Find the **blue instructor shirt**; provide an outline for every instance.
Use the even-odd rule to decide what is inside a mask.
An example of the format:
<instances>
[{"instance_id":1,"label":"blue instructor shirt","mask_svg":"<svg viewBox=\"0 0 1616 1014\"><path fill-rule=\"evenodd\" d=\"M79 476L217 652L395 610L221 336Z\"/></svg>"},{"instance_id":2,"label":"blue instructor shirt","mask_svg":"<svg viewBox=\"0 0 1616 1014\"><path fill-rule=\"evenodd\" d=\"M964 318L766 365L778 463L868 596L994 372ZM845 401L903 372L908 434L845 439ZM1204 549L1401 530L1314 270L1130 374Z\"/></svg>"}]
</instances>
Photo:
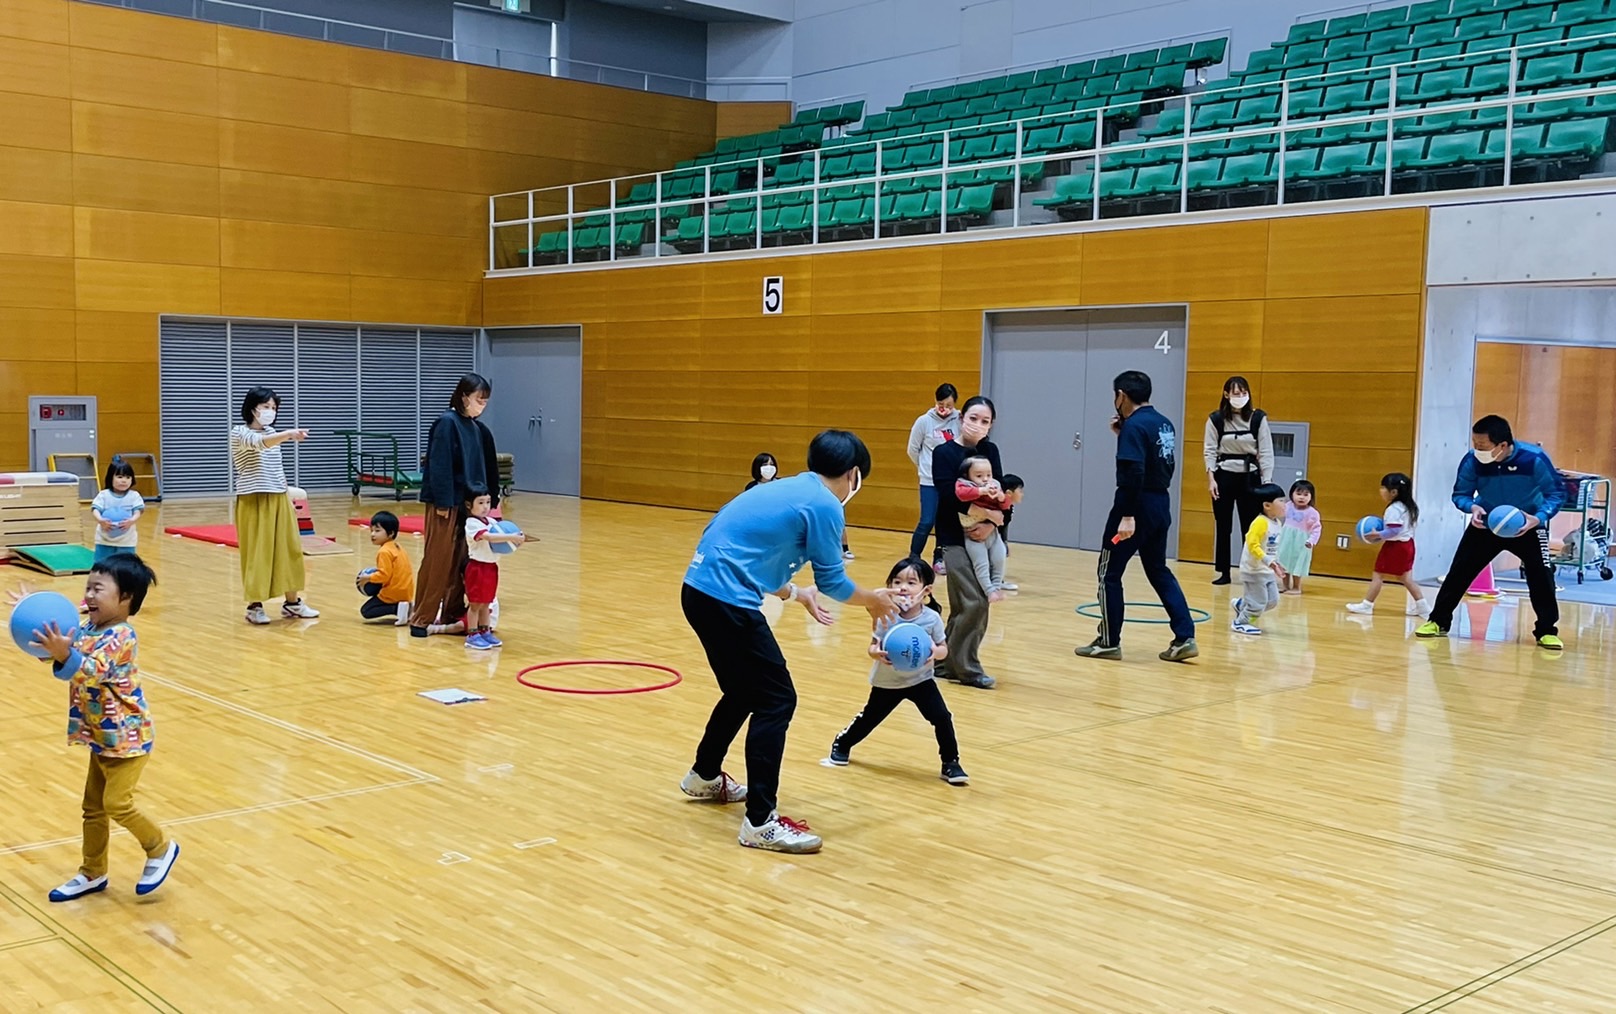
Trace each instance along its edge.
<instances>
[{"instance_id":1,"label":"blue instructor shirt","mask_svg":"<svg viewBox=\"0 0 1616 1014\"><path fill-rule=\"evenodd\" d=\"M845 519L842 504L814 472L807 472L752 487L725 505L705 528L683 583L724 603L743 608L760 608L764 597L782 588L805 563L812 563L817 588L838 601L847 601L857 588L844 572L841 547Z\"/></svg>"},{"instance_id":2,"label":"blue instructor shirt","mask_svg":"<svg viewBox=\"0 0 1616 1014\"><path fill-rule=\"evenodd\" d=\"M1511 455L1503 461L1483 464L1468 452L1458 466L1452 500L1459 510L1469 513L1474 505L1489 511L1500 506L1512 506L1535 516L1544 526L1558 512L1566 497L1566 487L1548 456L1540 446L1523 441L1514 443Z\"/></svg>"}]
</instances>

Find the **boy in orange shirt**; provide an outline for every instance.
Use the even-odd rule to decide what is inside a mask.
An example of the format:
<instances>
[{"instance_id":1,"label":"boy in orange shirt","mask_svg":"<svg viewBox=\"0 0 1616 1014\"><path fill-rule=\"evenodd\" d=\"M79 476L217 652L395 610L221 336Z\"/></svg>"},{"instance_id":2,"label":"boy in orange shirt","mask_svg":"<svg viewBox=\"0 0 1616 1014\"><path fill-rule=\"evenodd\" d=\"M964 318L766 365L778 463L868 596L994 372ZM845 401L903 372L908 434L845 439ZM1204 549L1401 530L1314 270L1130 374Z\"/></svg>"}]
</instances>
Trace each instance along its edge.
<instances>
[{"instance_id":1,"label":"boy in orange shirt","mask_svg":"<svg viewBox=\"0 0 1616 1014\"><path fill-rule=\"evenodd\" d=\"M379 511L372 518L370 524L370 540L379 548L375 567L360 571L357 582L360 593L369 597L360 607L361 615L367 622L393 618L395 625L407 625L415 589L413 567L408 557L396 541L399 529L399 519L391 512Z\"/></svg>"}]
</instances>

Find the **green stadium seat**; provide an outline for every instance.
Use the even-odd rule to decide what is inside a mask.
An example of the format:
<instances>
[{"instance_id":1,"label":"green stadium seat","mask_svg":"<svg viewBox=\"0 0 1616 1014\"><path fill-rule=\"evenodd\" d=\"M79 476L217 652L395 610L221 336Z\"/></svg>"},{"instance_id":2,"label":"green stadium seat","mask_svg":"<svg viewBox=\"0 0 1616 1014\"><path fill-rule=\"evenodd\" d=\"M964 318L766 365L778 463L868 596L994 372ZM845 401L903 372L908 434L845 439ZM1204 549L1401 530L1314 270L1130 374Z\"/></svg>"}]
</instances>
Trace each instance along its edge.
<instances>
[{"instance_id":1,"label":"green stadium seat","mask_svg":"<svg viewBox=\"0 0 1616 1014\"><path fill-rule=\"evenodd\" d=\"M1555 23L1564 25L1588 21L1602 17L1605 13L1605 0L1568 0L1557 5L1555 9Z\"/></svg>"},{"instance_id":2,"label":"green stadium seat","mask_svg":"<svg viewBox=\"0 0 1616 1014\"><path fill-rule=\"evenodd\" d=\"M1316 149L1316 165L1296 168L1294 173L1287 157L1287 177L1305 181L1327 180L1361 174L1360 167L1369 163L1374 155L1374 145L1370 143L1357 143Z\"/></svg>"},{"instance_id":3,"label":"green stadium seat","mask_svg":"<svg viewBox=\"0 0 1616 1014\"><path fill-rule=\"evenodd\" d=\"M1158 60L1158 49L1151 49L1132 52L1126 55L1124 69L1130 71L1154 67Z\"/></svg>"},{"instance_id":4,"label":"green stadium seat","mask_svg":"<svg viewBox=\"0 0 1616 1014\"><path fill-rule=\"evenodd\" d=\"M1224 184L1231 187L1248 186L1269 177L1269 171L1273 161L1273 155L1266 152L1256 152L1244 155L1235 156L1225 159L1221 179Z\"/></svg>"},{"instance_id":5,"label":"green stadium seat","mask_svg":"<svg viewBox=\"0 0 1616 1014\"><path fill-rule=\"evenodd\" d=\"M1287 46L1323 39L1326 35L1327 25L1327 20L1320 20L1311 22L1293 24L1289 29L1285 42Z\"/></svg>"},{"instance_id":6,"label":"green stadium seat","mask_svg":"<svg viewBox=\"0 0 1616 1014\"><path fill-rule=\"evenodd\" d=\"M1414 26L1410 38L1410 46L1417 48L1445 43L1453 41L1458 22L1449 20L1422 23Z\"/></svg>"},{"instance_id":7,"label":"green stadium seat","mask_svg":"<svg viewBox=\"0 0 1616 1014\"><path fill-rule=\"evenodd\" d=\"M1410 160L1407 164L1409 168L1421 170L1441 169L1478 163L1481 159L1487 134L1478 130L1458 134L1438 135L1431 138L1424 157Z\"/></svg>"},{"instance_id":8,"label":"green stadium seat","mask_svg":"<svg viewBox=\"0 0 1616 1014\"><path fill-rule=\"evenodd\" d=\"M1411 9L1404 7L1391 8L1371 11L1366 14L1364 30L1372 33L1379 30L1406 24Z\"/></svg>"},{"instance_id":9,"label":"green stadium seat","mask_svg":"<svg viewBox=\"0 0 1616 1014\"><path fill-rule=\"evenodd\" d=\"M1452 0L1450 7L1450 13L1455 17L1463 17L1469 15L1493 10L1497 5L1492 0Z\"/></svg>"},{"instance_id":10,"label":"green stadium seat","mask_svg":"<svg viewBox=\"0 0 1616 1014\"><path fill-rule=\"evenodd\" d=\"M1065 69L1066 73L1063 80L1068 81L1079 80L1092 75L1094 61L1088 60L1067 65Z\"/></svg>"},{"instance_id":11,"label":"green stadium seat","mask_svg":"<svg viewBox=\"0 0 1616 1014\"><path fill-rule=\"evenodd\" d=\"M1370 85L1368 81L1343 84L1334 84L1325 89L1318 111L1327 115L1345 112L1366 106Z\"/></svg>"},{"instance_id":12,"label":"green stadium seat","mask_svg":"<svg viewBox=\"0 0 1616 1014\"><path fill-rule=\"evenodd\" d=\"M1578 53L1565 53L1561 54L1539 56L1524 61L1517 84L1517 88L1532 90L1560 86L1572 81L1577 76ZM1589 56L1597 55L1591 52Z\"/></svg>"},{"instance_id":13,"label":"green stadium seat","mask_svg":"<svg viewBox=\"0 0 1616 1014\"><path fill-rule=\"evenodd\" d=\"M1521 55L1524 60L1535 56L1573 51L1570 46L1550 45L1564 39L1566 29L1551 27L1543 29L1518 33L1514 38L1514 44L1524 50Z\"/></svg>"},{"instance_id":14,"label":"green stadium seat","mask_svg":"<svg viewBox=\"0 0 1616 1014\"><path fill-rule=\"evenodd\" d=\"M1509 85L1509 65L1504 63L1495 63L1475 67L1470 73L1469 79L1465 85L1455 90L1456 95L1467 97L1492 96L1502 96L1507 93Z\"/></svg>"},{"instance_id":15,"label":"green stadium seat","mask_svg":"<svg viewBox=\"0 0 1616 1014\"><path fill-rule=\"evenodd\" d=\"M1034 85L1048 84L1053 86L1065 80L1065 66L1045 68L1035 71Z\"/></svg>"},{"instance_id":16,"label":"green stadium seat","mask_svg":"<svg viewBox=\"0 0 1616 1014\"><path fill-rule=\"evenodd\" d=\"M1319 41L1292 46L1282 51L1278 50L1259 51L1251 55L1254 60L1260 53L1271 53L1276 54L1275 66L1282 64L1293 67L1309 64L1323 62L1327 48L1327 42ZM1248 72L1274 69L1271 67L1252 66L1248 60Z\"/></svg>"},{"instance_id":17,"label":"green stadium seat","mask_svg":"<svg viewBox=\"0 0 1616 1014\"><path fill-rule=\"evenodd\" d=\"M1327 25L1326 36L1332 39L1363 31L1367 16L1364 12L1330 19Z\"/></svg>"},{"instance_id":18,"label":"green stadium seat","mask_svg":"<svg viewBox=\"0 0 1616 1014\"><path fill-rule=\"evenodd\" d=\"M1281 95L1270 95L1244 99L1239 102L1233 119L1227 122L1232 125L1249 125L1270 122L1278 120Z\"/></svg>"},{"instance_id":19,"label":"green stadium seat","mask_svg":"<svg viewBox=\"0 0 1616 1014\"><path fill-rule=\"evenodd\" d=\"M1607 83L1616 80L1616 48L1587 51L1582 55L1581 63L1576 73L1571 76L1571 80L1579 83L1590 84Z\"/></svg>"},{"instance_id":20,"label":"green stadium seat","mask_svg":"<svg viewBox=\"0 0 1616 1014\"><path fill-rule=\"evenodd\" d=\"M1608 38L1597 38L1599 36L1616 34L1616 20L1592 21L1572 25L1565 30L1572 41L1567 42L1563 48L1569 51L1581 51L1606 47L1612 44L1613 40Z\"/></svg>"},{"instance_id":21,"label":"green stadium seat","mask_svg":"<svg viewBox=\"0 0 1616 1014\"><path fill-rule=\"evenodd\" d=\"M1248 58L1246 66L1247 72L1271 70L1284 66L1288 59L1306 63L1306 58L1300 56L1304 47L1298 46L1291 49L1271 49L1253 51ZM1324 44L1318 44L1319 56L1322 57Z\"/></svg>"},{"instance_id":22,"label":"green stadium seat","mask_svg":"<svg viewBox=\"0 0 1616 1014\"><path fill-rule=\"evenodd\" d=\"M1445 42L1421 47L1415 53L1417 60L1426 61L1443 59L1460 55L1463 51L1463 44L1455 42Z\"/></svg>"},{"instance_id":23,"label":"green stadium seat","mask_svg":"<svg viewBox=\"0 0 1616 1014\"><path fill-rule=\"evenodd\" d=\"M1449 100L1457 94L1457 90L1465 85L1470 72L1464 69L1430 71L1420 75L1413 90L1403 93L1407 101L1418 103L1429 103Z\"/></svg>"},{"instance_id":24,"label":"green stadium seat","mask_svg":"<svg viewBox=\"0 0 1616 1014\"><path fill-rule=\"evenodd\" d=\"M1193 111L1192 132L1232 126L1237 122L1237 102L1214 102L1195 107Z\"/></svg>"},{"instance_id":25,"label":"green stadium seat","mask_svg":"<svg viewBox=\"0 0 1616 1014\"><path fill-rule=\"evenodd\" d=\"M1566 159L1593 159L1601 156L1606 152L1610 121L1605 118L1592 119L1564 120L1548 124L1541 141L1522 143L1518 134L1513 155L1523 158Z\"/></svg>"},{"instance_id":26,"label":"green stadium seat","mask_svg":"<svg viewBox=\"0 0 1616 1014\"><path fill-rule=\"evenodd\" d=\"M1446 18L1449 11L1449 0L1427 0L1427 2L1416 3L1407 8L1407 22L1411 25L1415 25Z\"/></svg>"},{"instance_id":27,"label":"green stadium seat","mask_svg":"<svg viewBox=\"0 0 1616 1014\"><path fill-rule=\"evenodd\" d=\"M1187 65L1181 61L1175 63L1159 65L1150 72L1149 80L1145 90L1153 92L1179 93L1183 89Z\"/></svg>"},{"instance_id":28,"label":"green stadium seat","mask_svg":"<svg viewBox=\"0 0 1616 1014\"><path fill-rule=\"evenodd\" d=\"M1367 52L1367 37L1360 35L1346 35L1329 38L1326 48L1326 60L1332 60L1362 55Z\"/></svg>"},{"instance_id":29,"label":"green stadium seat","mask_svg":"<svg viewBox=\"0 0 1616 1014\"><path fill-rule=\"evenodd\" d=\"M1551 7L1543 5L1520 8L1507 12L1505 19L1505 29L1512 32L1520 32L1542 28L1554 22L1554 12Z\"/></svg>"},{"instance_id":30,"label":"green stadium seat","mask_svg":"<svg viewBox=\"0 0 1616 1014\"><path fill-rule=\"evenodd\" d=\"M1185 110L1181 101L1176 101L1165 106L1152 126L1140 129L1139 136L1144 139L1183 134Z\"/></svg>"},{"instance_id":31,"label":"green stadium seat","mask_svg":"<svg viewBox=\"0 0 1616 1014\"><path fill-rule=\"evenodd\" d=\"M1501 12L1476 15L1463 18L1459 21L1454 37L1460 41L1496 35L1503 32L1505 15Z\"/></svg>"},{"instance_id":32,"label":"green stadium seat","mask_svg":"<svg viewBox=\"0 0 1616 1014\"><path fill-rule=\"evenodd\" d=\"M1146 69L1129 71L1119 76L1114 87L1117 92L1142 92L1150 90L1153 71Z\"/></svg>"},{"instance_id":33,"label":"green stadium seat","mask_svg":"<svg viewBox=\"0 0 1616 1014\"><path fill-rule=\"evenodd\" d=\"M1096 77L1115 76L1122 73L1126 70L1127 57L1125 53L1106 57L1096 60L1091 74Z\"/></svg>"},{"instance_id":34,"label":"green stadium seat","mask_svg":"<svg viewBox=\"0 0 1616 1014\"><path fill-rule=\"evenodd\" d=\"M1187 64L1193 59L1194 44L1182 44L1163 48L1157 53L1156 65Z\"/></svg>"},{"instance_id":35,"label":"green stadium seat","mask_svg":"<svg viewBox=\"0 0 1616 1014\"><path fill-rule=\"evenodd\" d=\"M1192 193L1213 189L1220 184L1223 165L1223 159L1218 157L1207 157L1191 161L1186 179L1186 189Z\"/></svg>"},{"instance_id":36,"label":"green stadium seat","mask_svg":"<svg viewBox=\"0 0 1616 1014\"><path fill-rule=\"evenodd\" d=\"M1005 79L1003 90L1025 90L1035 85L1036 71L1026 71L1008 75Z\"/></svg>"},{"instance_id":37,"label":"green stadium seat","mask_svg":"<svg viewBox=\"0 0 1616 1014\"><path fill-rule=\"evenodd\" d=\"M810 231L812 227L812 206L807 204L784 207L780 209L778 221L780 232L785 233L804 233Z\"/></svg>"},{"instance_id":38,"label":"green stadium seat","mask_svg":"<svg viewBox=\"0 0 1616 1014\"><path fill-rule=\"evenodd\" d=\"M1223 63L1227 53L1228 37L1221 37L1212 39L1203 40L1194 44L1191 57L1188 62L1189 69L1198 69L1217 65Z\"/></svg>"},{"instance_id":39,"label":"green stadium seat","mask_svg":"<svg viewBox=\"0 0 1616 1014\"><path fill-rule=\"evenodd\" d=\"M566 238L566 231L554 231L541 234L536 248L538 253L542 255L552 255L560 253L565 250Z\"/></svg>"},{"instance_id":40,"label":"green stadium seat","mask_svg":"<svg viewBox=\"0 0 1616 1014\"><path fill-rule=\"evenodd\" d=\"M1409 29L1405 26L1384 29L1371 33L1367 38L1365 52L1369 54L1380 54L1398 52L1407 47L1409 39Z\"/></svg>"},{"instance_id":41,"label":"green stadium seat","mask_svg":"<svg viewBox=\"0 0 1616 1014\"><path fill-rule=\"evenodd\" d=\"M1032 204L1041 207L1058 207L1080 202L1086 202L1092 198L1092 173L1085 172L1077 175L1062 177L1057 180L1050 196L1034 198Z\"/></svg>"},{"instance_id":42,"label":"green stadium seat","mask_svg":"<svg viewBox=\"0 0 1616 1014\"><path fill-rule=\"evenodd\" d=\"M948 218L970 221L983 221L992 213L996 190L993 185L979 185L950 188L947 204Z\"/></svg>"},{"instance_id":43,"label":"green stadium seat","mask_svg":"<svg viewBox=\"0 0 1616 1014\"><path fill-rule=\"evenodd\" d=\"M1114 192L1114 197L1129 199L1154 196L1180 190L1179 175L1182 161L1174 160L1172 162L1142 167L1135 173L1132 182Z\"/></svg>"}]
</instances>

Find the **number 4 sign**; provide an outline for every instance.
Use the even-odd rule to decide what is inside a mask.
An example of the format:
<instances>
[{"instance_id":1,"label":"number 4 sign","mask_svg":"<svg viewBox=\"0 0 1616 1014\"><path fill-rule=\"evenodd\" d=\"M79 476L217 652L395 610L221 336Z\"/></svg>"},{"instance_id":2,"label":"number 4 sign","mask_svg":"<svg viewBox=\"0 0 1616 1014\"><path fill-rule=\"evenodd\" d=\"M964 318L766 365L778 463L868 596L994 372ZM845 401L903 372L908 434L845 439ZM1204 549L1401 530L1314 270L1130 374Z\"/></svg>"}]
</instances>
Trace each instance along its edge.
<instances>
[{"instance_id":1,"label":"number 4 sign","mask_svg":"<svg viewBox=\"0 0 1616 1014\"><path fill-rule=\"evenodd\" d=\"M1165 355L1170 353L1172 349L1169 339L1169 331L1163 330L1152 348L1160 351Z\"/></svg>"},{"instance_id":2,"label":"number 4 sign","mask_svg":"<svg viewBox=\"0 0 1616 1014\"><path fill-rule=\"evenodd\" d=\"M778 315L783 313L783 278L779 276L770 276L764 278L763 287L763 315Z\"/></svg>"}]
</instances>

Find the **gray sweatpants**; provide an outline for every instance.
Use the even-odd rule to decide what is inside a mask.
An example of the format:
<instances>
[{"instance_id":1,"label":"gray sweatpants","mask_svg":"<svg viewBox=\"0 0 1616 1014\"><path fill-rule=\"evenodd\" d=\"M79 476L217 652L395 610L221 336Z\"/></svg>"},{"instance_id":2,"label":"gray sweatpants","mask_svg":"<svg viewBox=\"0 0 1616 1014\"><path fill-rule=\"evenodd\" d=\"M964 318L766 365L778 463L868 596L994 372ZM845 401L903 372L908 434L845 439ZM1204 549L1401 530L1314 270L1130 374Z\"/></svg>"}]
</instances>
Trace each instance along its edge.
<instances>
[{"instance_id":1,"label":"gray sweatpants","mask_svg":"<svg viewBox=\"0 0 1616 1014\"><path fill-rule=\"evenodd\" d=\"M1279 592L1275 575L1272 570L1266 570L1261 573L1252 573L1241 570L1242 592L1234 622L1238 624L1250 624L1254 618L1278 606L1279 602Z\"/></svg>"},{"instance_id":2,"label":"gray sweatpants","mask_svg":"<svg viewBox=\"0 0 1616 1014\"><path fill-rule=\"evenodd\" d=\"M1006 546L1001 534L996 530L989 540L979 542L966 538L964 548L981 587L989 593L1000 590L1003 584L1006 556Z\"/></svg>"}]
</instances>

